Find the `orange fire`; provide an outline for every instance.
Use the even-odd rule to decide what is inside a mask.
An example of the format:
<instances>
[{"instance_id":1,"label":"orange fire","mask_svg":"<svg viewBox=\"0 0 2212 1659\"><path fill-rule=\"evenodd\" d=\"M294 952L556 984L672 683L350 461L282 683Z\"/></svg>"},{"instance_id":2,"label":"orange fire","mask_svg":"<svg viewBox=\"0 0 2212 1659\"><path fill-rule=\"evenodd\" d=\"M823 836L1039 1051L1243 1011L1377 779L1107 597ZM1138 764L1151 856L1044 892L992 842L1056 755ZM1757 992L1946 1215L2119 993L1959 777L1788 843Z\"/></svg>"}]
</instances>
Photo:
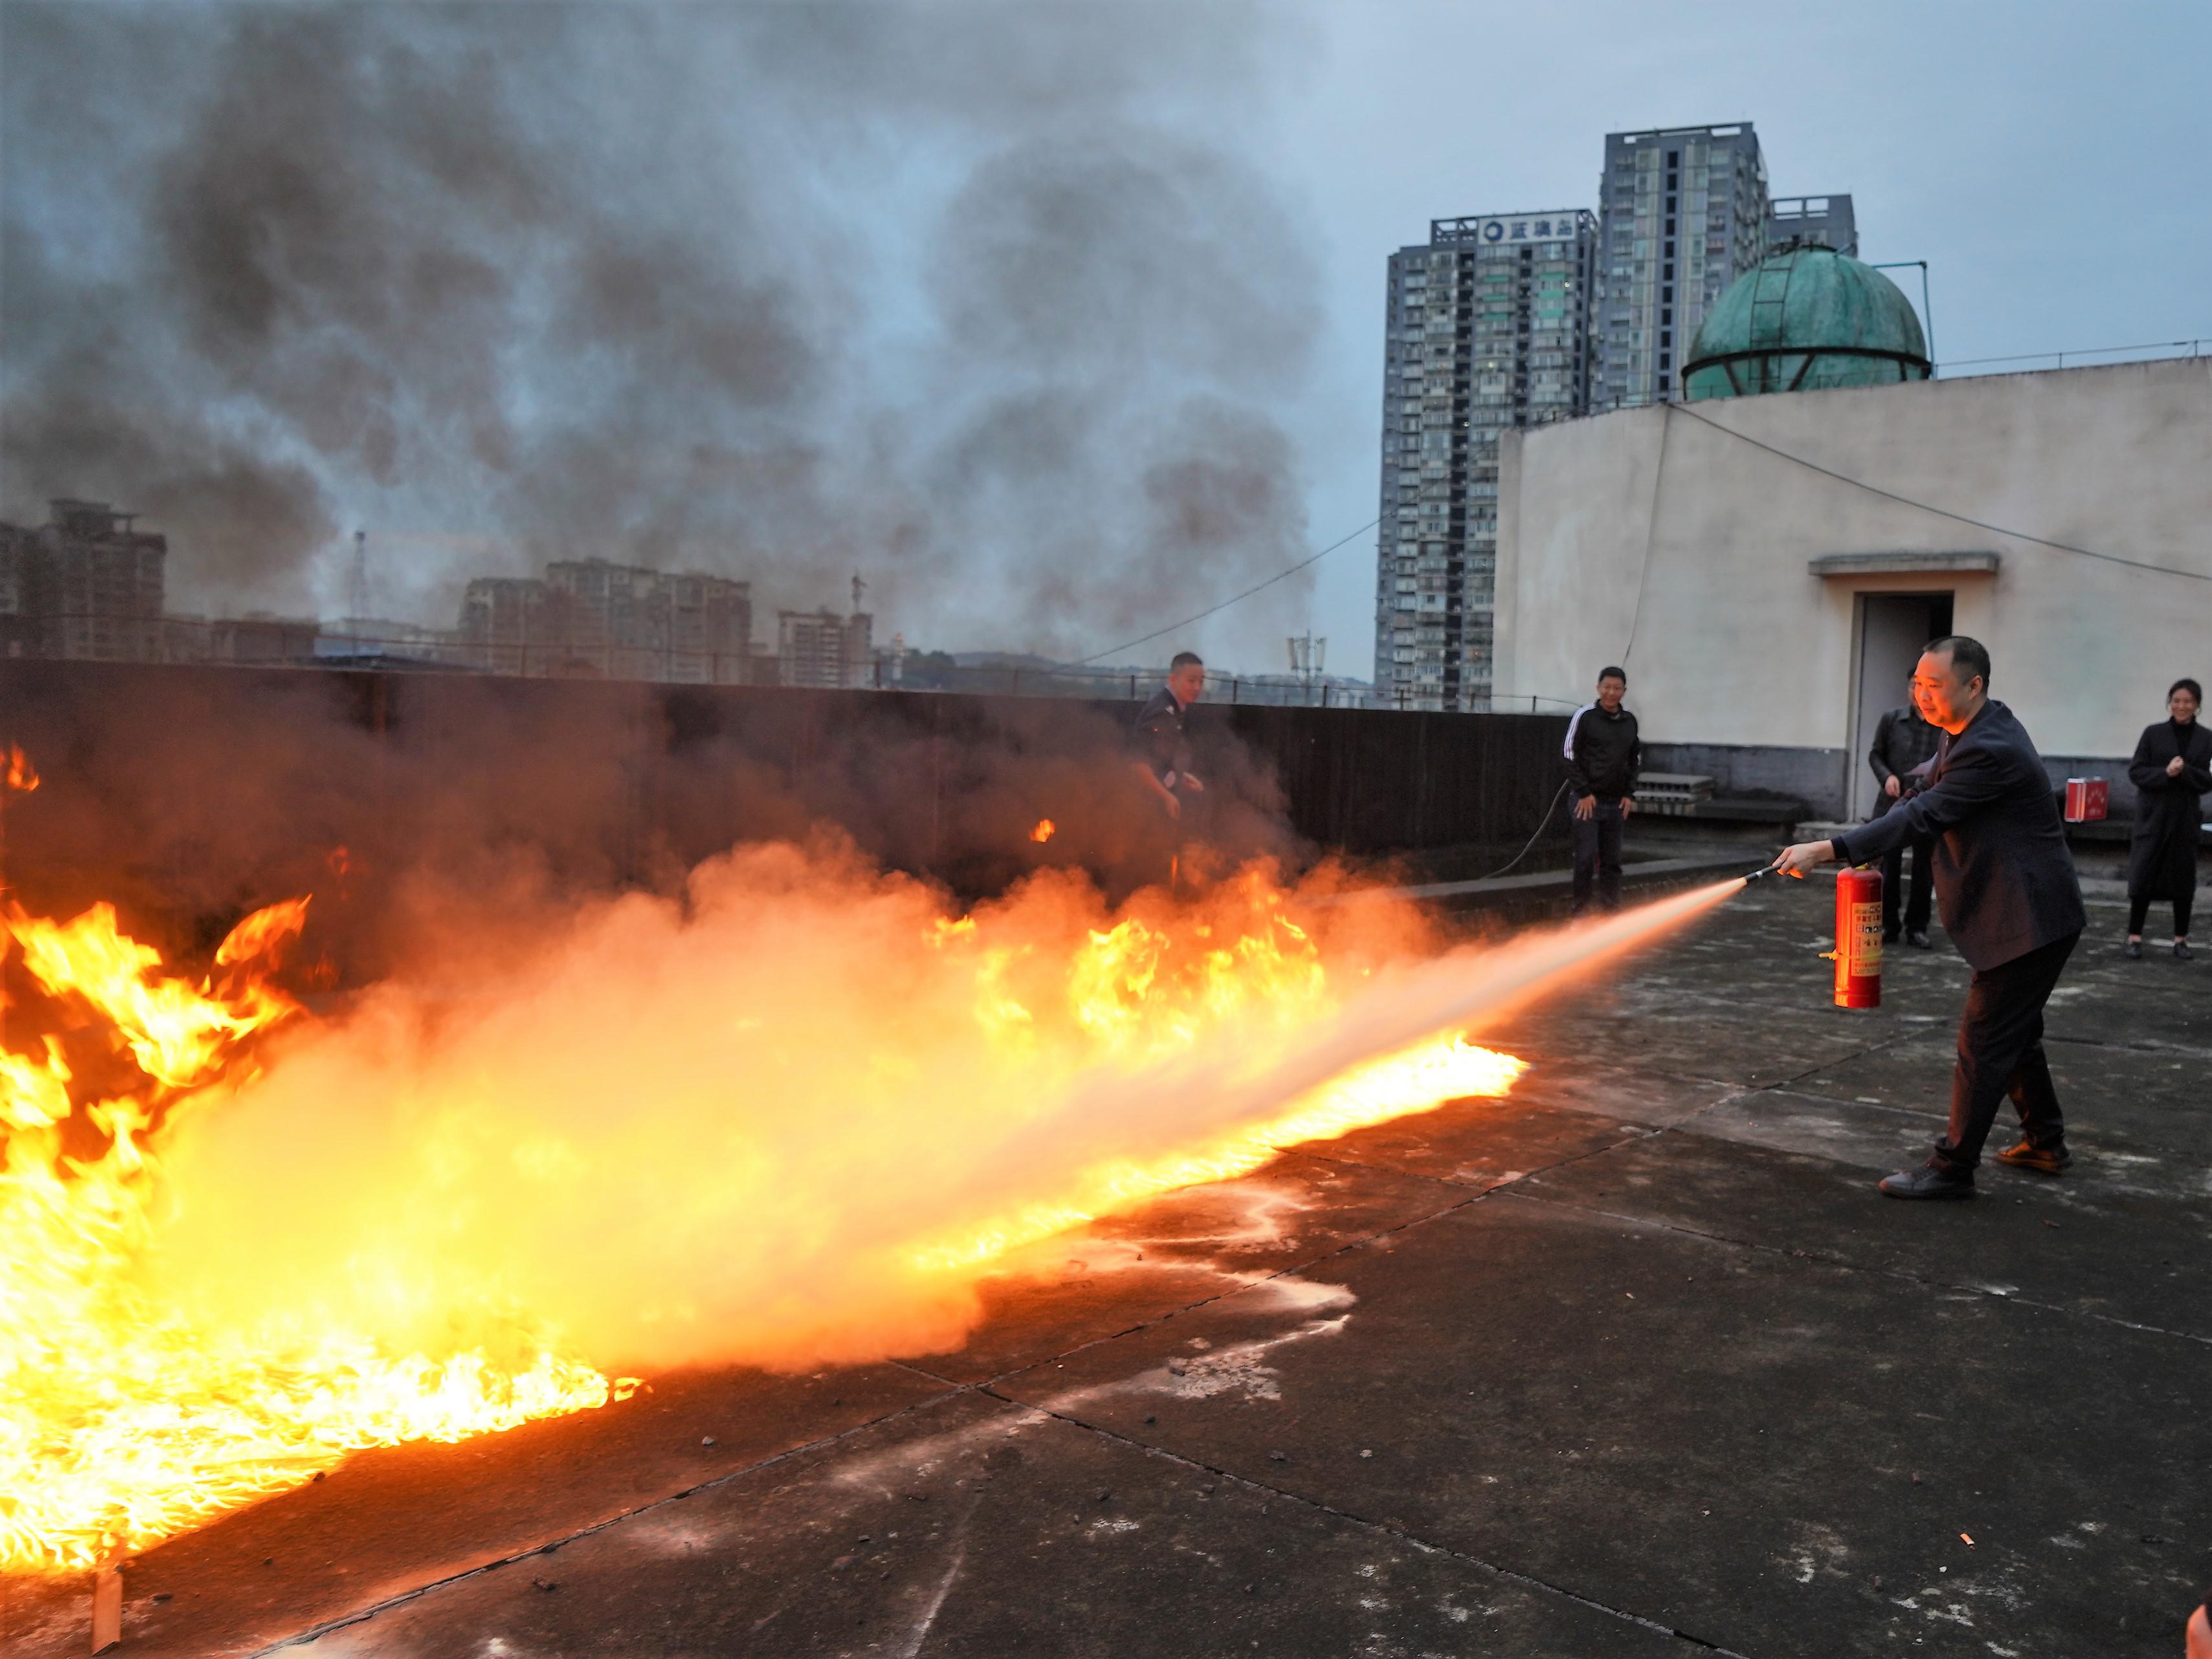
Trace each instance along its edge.
<instances>
[{"instance_id":1,"label":"orange fire","mask_svg":"<svg viewBox=\"0 0 2212 1659\"><path fill-rule=\"evenodd\" d=\"M265 975L305 922L307 899L270 906L240 921L216 952L228 984L168 976L156 951L122 933L112 907L100 903L67 924L27 915L13 902L0 908L0 943L21 951L23 968L47 996L100 1015L115 1048L130 1054L143 1083L129 1094L93 1098L80 1088L58 1036L44 1036L39 1054L0 1050L0 1571L81 1569L106 1562L261 1493L300 1482L353 1448L413 1437L452 1438L605 1401L610 1385L591 1368L544 1353L520 1368L501 1369L480 1352L389 1355L347 1332L303 1322L287 1339L198 1327L149 1296L132 1272L155 1227L163 1186L156 1147L169 1115L205 1103L194 1095L234 1066L248 1040L300 1012ZM88 1159L64 1152L72 1118L106 1140L105 1151Z\"/></svg>"},{"instance_id":2,"label":"orange fire","mask_svg":"<svg viewBox=\"0 0 2212 1659\"><path fill-rule=\"evenodd\" d=\"M620 1398L624 1369L730 1362L789 1368L943 1352L979 1317L978 1287L1019 1245L1176 1187L1243 1174L1286 1146L1510 1087L1522 1062L1467 1042L1462 1031L1718 901L1718 888L1580 928L1434 957L1410 912L1389 902L1310 907L1255 867L1178 904L1156 891L1110 915L1080 876L1049 871L957 920L933 890L830 848L766 845L708 861L676 899L633 894L556 918L528 944L471 956L467 918L417 966L318 1023L268 980L308 915L306 898L256 913L232 932L207 979L180 978L102 905L65 924L0 909L1 941L75 1027L0 1049L0 1572L94 1566L310 1476L358 1448L481 1433ZM102 1028L142 1081L112 1095L82 1082L70 1065Z\"/></svg>"},{"instance_id":3,"label":"orange fire","mask_svg":"<svg viewBox=\"0 0 2212 1659\"><path fill-rule=\"evenodd\" d=\"M1049 842L1055 832L1056 825L1049 817L1040 820L1030 833L1030 838L1034 842L1040 843Z\"/></svg>"},{"instance_id":4,"label":"orange fire","mask_svg":"<svg viewBox=\"0 0 2212 1659\"><path fill-rule=\"evenodd\" d=\"M35 791L40 787L40 779L35 769L20 745L11 745L8 752L5 787L26 793Z\"/></svg>"}]
</instances>

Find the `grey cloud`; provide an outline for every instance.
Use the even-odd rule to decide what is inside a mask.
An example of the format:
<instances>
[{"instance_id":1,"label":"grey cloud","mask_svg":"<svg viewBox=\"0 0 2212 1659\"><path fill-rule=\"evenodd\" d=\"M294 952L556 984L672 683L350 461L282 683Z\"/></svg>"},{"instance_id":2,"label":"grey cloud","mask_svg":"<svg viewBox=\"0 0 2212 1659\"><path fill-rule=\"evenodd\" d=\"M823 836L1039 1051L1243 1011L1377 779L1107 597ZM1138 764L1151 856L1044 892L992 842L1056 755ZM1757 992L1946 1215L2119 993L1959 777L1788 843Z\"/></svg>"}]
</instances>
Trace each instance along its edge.
<instances>
[{"instance_id":1,"label":"grey cloud","mask_svg":"<svg viewBox=\"0 0 2212 1659\"><path fill-rule=\"evenodd\" d=\"M1318 316L1310 242L1256 161L1218 137L1266 101L1297 33L1249 6L1097 8L884 3L867 6L10 6L6 12L9 271L0 313L15 351L1 384L0 512L34 518L47 494L106 494L169 532L179 601L297 609L333 568L350 518L507 547L503 563L586 552L750 574L766 605L830 600L859 568L886 618L927 641L1072 650L1183 599L1224 596L1297 554L1301 460L1267 410L1303 385ZM471 566L453 562L388 583L445 605ZM76 144L34 113L73 79L87 106ZM158 61L172 68L143 104L94 65Z\"/></svg>"}]
</instances>

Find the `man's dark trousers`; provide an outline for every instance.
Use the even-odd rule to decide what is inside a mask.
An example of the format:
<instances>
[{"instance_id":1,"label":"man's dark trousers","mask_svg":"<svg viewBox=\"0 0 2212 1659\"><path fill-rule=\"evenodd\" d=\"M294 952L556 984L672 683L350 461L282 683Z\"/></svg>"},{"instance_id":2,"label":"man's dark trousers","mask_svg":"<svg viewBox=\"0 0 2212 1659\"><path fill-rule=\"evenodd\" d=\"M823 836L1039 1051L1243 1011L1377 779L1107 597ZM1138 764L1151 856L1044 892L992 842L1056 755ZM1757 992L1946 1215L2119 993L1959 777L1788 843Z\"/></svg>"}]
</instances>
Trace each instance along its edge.
<instances>
[{"instance_id":1,"label":"man's dark trousers","mask_svg":"<svg viewBox=\"0 0 2212 1659\"><path fill-rule=\"evenodd\" d=\"M1978 1161L2001 1100L2009 1095L2019 1111L2024 1139L2038 1150L2056 1148L2063 1143L2063 1119L2042 1044L2044 1006L2080 936L2077 932L1973 975L1960 1029L1948 1132L1936 1144L1934 1163L1949 1171L1970 1175Z\"/></svg>"},{"instance_id":2,"label":"man's dark trousers","mask_svg":"<svg viewBox=\"0 0 2212 1659\"><path fill-rule=\"evenodd\" d=\"M1908 933L1926 933L1929 924L1932 905L1932 837L1909 842L1913 860L1909 900L1904 893L1904 859L1907 848L1897 848L1884 856L1881 867L1883 880L1884 938L1893 941L1899 936L1899 902L1903 901L1903 930Z\"/></svg>"},{"instance_id":3,"label":"man's dark trousers","mask_svg":"<svg viewBox=\"0 0 2212 1659\"><path fill-rule=\"evenodd\" d=\"M1600 908L1611 912L1620 907L1622 858L1622 816L1620 799L1594 798L1593 817L1586 820L1577 815L1571 821L1573 857L1572 915L1580 915L1589 909L1594 884Z\"/></svg>"}]
</instances>

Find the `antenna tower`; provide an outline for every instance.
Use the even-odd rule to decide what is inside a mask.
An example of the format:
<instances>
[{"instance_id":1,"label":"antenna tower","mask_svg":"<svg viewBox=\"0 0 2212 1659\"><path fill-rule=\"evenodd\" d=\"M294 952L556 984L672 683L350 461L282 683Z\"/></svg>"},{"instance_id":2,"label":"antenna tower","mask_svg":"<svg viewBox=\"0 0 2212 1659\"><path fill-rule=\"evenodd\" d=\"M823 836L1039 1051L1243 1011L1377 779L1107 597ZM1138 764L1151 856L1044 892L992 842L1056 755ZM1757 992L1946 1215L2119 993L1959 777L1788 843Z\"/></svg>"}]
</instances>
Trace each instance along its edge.
<instances>
[{"instance_id":1,"label":"antenna tower","mask_svg":"<svg viewBox=\"0 0 2212 1659\"><path fill-rule=\"evenodd\" d=\"M370 614L370 586L365 529L355 532L352 558L349 574L347 602L349 617L356 623L367 619Z\"/></svg>"}]
</instances>

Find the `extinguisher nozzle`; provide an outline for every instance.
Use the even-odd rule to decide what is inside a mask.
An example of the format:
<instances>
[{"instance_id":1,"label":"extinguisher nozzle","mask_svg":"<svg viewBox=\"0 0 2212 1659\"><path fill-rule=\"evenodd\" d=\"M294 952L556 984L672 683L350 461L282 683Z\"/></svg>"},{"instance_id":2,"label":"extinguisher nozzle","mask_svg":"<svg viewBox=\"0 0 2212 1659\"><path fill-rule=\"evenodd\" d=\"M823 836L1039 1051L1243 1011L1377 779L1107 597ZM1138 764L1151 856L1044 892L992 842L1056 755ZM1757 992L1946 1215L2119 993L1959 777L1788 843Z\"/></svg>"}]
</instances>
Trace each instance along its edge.
<instances>
[{"instance_id":1,"label":"extinguisher nozzle","mask_svg":"<svg viewBox=\"0 0 2212 1659\"><path fill-rule=\"evenodd\" d=\"M1742 879L1745 884L1748 885L1779 873L1777 866L1770 865L1755 870L1745 875Z\"/></svg>"}]
</instances>

